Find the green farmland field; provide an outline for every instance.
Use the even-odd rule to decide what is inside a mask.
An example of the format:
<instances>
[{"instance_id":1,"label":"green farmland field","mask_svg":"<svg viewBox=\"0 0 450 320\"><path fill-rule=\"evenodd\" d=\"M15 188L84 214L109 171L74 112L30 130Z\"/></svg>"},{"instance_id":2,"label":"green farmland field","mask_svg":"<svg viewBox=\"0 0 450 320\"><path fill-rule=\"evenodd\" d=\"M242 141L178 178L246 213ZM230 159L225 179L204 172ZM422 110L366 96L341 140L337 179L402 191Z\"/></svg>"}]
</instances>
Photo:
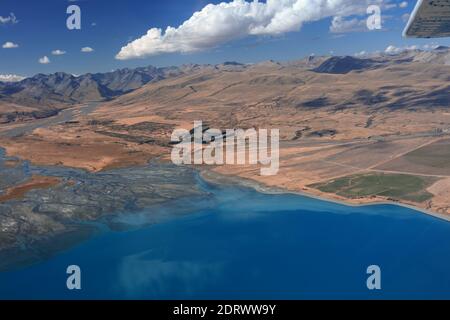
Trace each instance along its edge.
<instances>
[{"instance_id":1,"label":"green farmland field","mask_svg":"<svg viewBox=\"0 0 450 320\"><path fill-rule=\"evenodd\" d=\"M406 200L420 203L432 198L432 194L425 190L436 181L436 179L424 177L412 176L414 175L372 173L374 174L366 174L349 176L322 183L311 185L309 187L314 188L326 193L333 193L351 199L366 197L379 196L390 198L397 200Z\"/></svg>"}]
</instances>

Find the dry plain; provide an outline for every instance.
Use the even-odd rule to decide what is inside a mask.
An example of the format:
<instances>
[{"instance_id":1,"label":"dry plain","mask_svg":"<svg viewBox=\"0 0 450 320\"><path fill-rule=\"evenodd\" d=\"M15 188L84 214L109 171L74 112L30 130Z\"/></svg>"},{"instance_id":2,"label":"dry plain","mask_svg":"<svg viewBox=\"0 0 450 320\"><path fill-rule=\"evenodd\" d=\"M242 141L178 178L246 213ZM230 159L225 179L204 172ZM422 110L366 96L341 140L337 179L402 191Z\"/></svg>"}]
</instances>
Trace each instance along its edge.
<instances>
[{"instance_id":1,"label":"dry plain","mask_svg":"<svg viewBox=\"0 0 450 320\"><path fill-rule=\"evenodd\" d=\"M281 129L280 172L275 176L265 177L260 175L259 166L222 166L201 168L225 175L249 179L267 186L356 203L364 203L392 201L409 204L438 213L450 215L450 138L449 87L450 66L419 60L423 52L393 56L382 56L371 60L372 66L364 69L351 68L358 60L335 61L349 65L349 72L317 71L327 58L308 59L287 63L267 62L250 65L231 63L215 66L195 66L187 73L146 85L132 92L101 103L89 113L80 112L86 105L75 106L73 116L70 120L31 130L12 137L4 133L18 126L26 126L34 121L1 125L0 144L10 155L42 165L54 165L80 168L94 172L143 164L153 159L169 161L171 132L177 128L192 129L194 121L200 120L217 129L252 128ZM397 182L404 183L405 188L398 187Z\"/></svg>"}]
</instances>

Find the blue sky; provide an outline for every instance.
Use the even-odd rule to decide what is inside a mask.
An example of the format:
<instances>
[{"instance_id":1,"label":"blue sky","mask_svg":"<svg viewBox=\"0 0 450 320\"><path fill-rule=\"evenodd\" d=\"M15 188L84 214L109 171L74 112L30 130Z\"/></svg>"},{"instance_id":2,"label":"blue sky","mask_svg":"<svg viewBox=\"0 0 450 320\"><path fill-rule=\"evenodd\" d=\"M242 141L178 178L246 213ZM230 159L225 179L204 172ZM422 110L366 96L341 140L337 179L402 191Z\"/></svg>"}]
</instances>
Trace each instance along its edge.
<instances>
[{"instance_id":1,"label":"blue sky","mask_svg":"<svg viewBox=\"0 0 450 320\"><path fill-rule=\"evenodd\" d=\"M56 0L1 0L0 8L0 46L10 42L19 46L15 48L0 48L0 74L15 74L29 76L38 73L50 73L60 71L76 74L91 72L105 72L120 68L150 65L161 66L178 65L188 63L220 63L225 61L256 62L272 59L280 61L293 60L312 54L326 55L332 52L336 55L354 54L361 51L383 51L390 45L401 47L416 45L422 46L434 42L429 40L403 39L401 35L405 24L405 14L411 13L416 1L406 1L386 0L382 10L383 20L383 31L369 31L363 28L357 28L340 33L331 32L330 27L333 17L326 16L318 21L305 21L301 28L290 29L286 32L244 35L211 45L207 43L198 50L171 50L119 60L115 58L124 46L146 34L150 28L161 28L163 32L169 25L176 28L210 3L218 5L219 1L192 0L166 0L162 1L142 0L82 0L78 1ZM66 26L66 8L73 3L81 8L81 30L68 30ZM345 19L358 19L364 22L367 16L359 12L354 15L348 15ZM39 59L48 56L50 63L45 64L39 63ZM82 47L91 47L94 51L89 53L81 52ZM64 55L52 55L53 50L65 51ZM447 45L450 41L439 39L439 44ZM206 31L201 37L207 40L205 34L209 34L209 29L204 26ZM383 0L374 0L374 4Z\"/></svg>"}]
</instances>

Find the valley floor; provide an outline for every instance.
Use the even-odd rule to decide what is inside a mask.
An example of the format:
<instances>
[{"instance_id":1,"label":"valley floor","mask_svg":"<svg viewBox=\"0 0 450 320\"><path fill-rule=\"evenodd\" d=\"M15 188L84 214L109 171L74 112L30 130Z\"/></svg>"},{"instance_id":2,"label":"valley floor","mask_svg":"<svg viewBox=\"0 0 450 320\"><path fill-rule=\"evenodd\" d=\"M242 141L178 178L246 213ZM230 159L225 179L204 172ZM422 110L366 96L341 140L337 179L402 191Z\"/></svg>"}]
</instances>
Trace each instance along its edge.
<instances>
[{"instance_id":1,"label":"valley floor","mask_svg":"<svg viewBox=\"0 0 450 320\"><path fill-rule=\"evenodd\" d=\"M340 144L332 143L314 147L287 146L283 147L279 174L272 177L264 177L259 174L259 169L248 167L236 167L230 166L214 168L214 171L223 175L234 176L256 181L268 187L341 201L350 204L365 204L390 202L407 205L450 218L450 177L444 164L438 167L434 164L424 164L425 155L429 157L428 148L439 148L443 150L450 150L450 138L444 137L395 139L375 142L360 142ZM424 152L422 157L414 158L413 155ZM401 167L395 168L400 161Z\"/></svg>"},{"instance_id":2,"label":"valley floor","mask_svg":"<svg viewBox=\"0 0 450 320\"><path fill-rule=\"evenodd\" d=\"M15 124L2 125L0 135L0 251L6 254L16 247L31 248L22 252L25 256L14 254L24 264L42 255L39 243L51 241L56 237L74 234L74 239L87 236L85 226L78 226L79 221L95 221L109 218L118 212L132 208L137 210L166 201L198 196L201 192L190 187L195 181L190 167L174 167L170 162L170 135L175 128L191 129L197 112L176 115L148 111L145 106L111 110L107 104L88 107L84 105L73 108L56 117ZM438 113L399 111L376 115L351 110L339 112L319 111L304 112L297 118L272 119L274 126L281 131L280 170L276 176L261 176L259 166L196 166L206 179L227 183L245 184L263 192L295 193L351 205L366 205L376 203L394 203L415 208L439 218L450 220L450 136L446 129L450 124L450 117ZM254 122L218 123L210 119L210 126L220 128L249 128ZM335 132L327 136L318 136L313 132ZM174 210L183 215L183 208L175 206ZM407 124L400 131L398 123L402 121ZM370 118L371 128L364 128Z\"/></svg>"},{"instance_id":3,"label":"valley floor","mask_svg":"<svg viewBox=\"0 0 450 320\"><path fill-rule=\"evenodd\" d=\"M41 238L73 231L71 223L105 218L126 208L139 208L163 201L175 201L181 197L195 195L199 192L189 187L195 179L190 168L173 166L170 161L172 132L176 129L192 130L196 121L202 121L205 126L222 130L233 129L278 129L280 133L280 170L276 176L261 176L260 166L200 166L195 169L233 179L238 183L254 183L263 190L300 193L355 205L390 202L410 206L446 219L450 216L450 126L448 75L450 67L414 61L401 56L380 58L376 66L362 70L349 70L348 74L313 70L323 59L284 64L269 62L252 65L225 65L196 67L187 72L151 83L109 101L54 107L58 114L37 114L34 109L17 110L18 106L5 105L3 111L20 117L7 116L0 123L0 155L7 152L0 166L0 248L31 245Z\"/></svg>"},{"instance_id":4,"label":"valley floor","mask_svg":"<svg viewBox=\"0 0 450 320\"><path fill-rule=\"evenodd\" d=\"M260 166L224 166L201 168L211 170L221 175L238 177L255 181L264 185L292 192L298 192L358 204L389 201L405 204L444 215L450 214L450 165L447 160L450 156L450 136L445 129L450 119L431 113L392 112L384 116L357 114L316 112L303 115L311 130L326 131L332 127L338 133L332 136L298 138L298 131L293 132L290 123L281 128L282 136L280 156L280 172L275 176L260 176ZM192 122L159 115L120 117L106 115L101 104L99 109L93 108L83 113L85 106L73 109L62 117L45 121L46 126L40 126L33 121L20 125L3 126L0 136L0 146L5 148L8 154L38 165L52 165L79 168L95 172L121 167L129 167L146 164L149 160L158 159L169 162L171 148L169 144L170 135L175 127L192 128ZM356 122L364 123L370 116L374 124L364 132ZM409 125L400 133L395 131L398 121L406 119ZM438 117L442 122L436 127Z\"/></svg>"}]
</instances>

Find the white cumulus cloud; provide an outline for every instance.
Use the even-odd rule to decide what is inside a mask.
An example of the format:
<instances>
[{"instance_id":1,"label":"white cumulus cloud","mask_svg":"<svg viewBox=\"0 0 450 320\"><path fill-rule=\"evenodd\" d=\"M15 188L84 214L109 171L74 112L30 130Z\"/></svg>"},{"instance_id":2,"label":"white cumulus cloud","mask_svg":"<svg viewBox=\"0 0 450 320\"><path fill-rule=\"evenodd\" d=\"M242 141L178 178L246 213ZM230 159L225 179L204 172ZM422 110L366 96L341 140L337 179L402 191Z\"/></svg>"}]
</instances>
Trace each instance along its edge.
<instances>
[{"instance_id":1,"label":"white cumulus cloud","mask_svg":"<svg viewBox=\"0 0 450 320\"><path fill-rule=\"evenodd\" d=\"M355 57L364 57L368 56L368 52L363 50L364 51L361 51L357 53L354 54Z\"/></svg>"},{"instance_id":2,"label":"white cumulus cloud","mask_svg":"<svg viewBox=\"0 0 450 320\"><path fill-rule=\"evenodd\" d=\"M14 13L10 13L10 15L5 17L1 16L0 17L0 25L11 24L15 24L19 22L16 17Z\"/></svg>"},{"instance_id":3,"label":"white cumulus cloud","mask_svg":"<svg viewBox=\"0 0 450 320\"><path fill-rule=\"evenodd\" d=\"M52 55L62 55L66 54L66 51L61 50L57 49L58 50L53 50L52 53Z\"/></svg>"},{"instance_id":4,"label":"white cumulus cloud","mask_svg":"<svg viewBox=\"0 0 450 320\"><path fill-rule=\"evenodd\" d=\"M115 57L120 60L124 60L167 53L182 52L193 52L213 48L219 45L230 41L248 36L271 35L276 35L299 30L306 23L332 17L346 17L365 14L369 4L377 4L381 6L390 3L392 0L269 0L262 2L255 0L250 2L243 0L233 0L233 1L207 5L178 27L167 27L165 31L159 28L150 28L146 34L124 46Z\"/></svg>"},{"instance_id":5,"label":"white cumulus cloud","mask_svg":"<svg viewBox=\"0 0 450 320\"><path fill-rule=\"evenodd\" d=\"M50 59L46 56L45 56L41 58L40 57L39 62L41 64L48 64L50 63Z\"/></svg>"},{"instance_id":6,"label":"white cumulus cloud","mask_svg":"<svg viewBox=\"0 0 450 320\"><path fill-rule=\"evenodd\" d=\"M94 49L90 47L83 47L81 50L81 52L85 53L89 53L94 51Z\"/></svg>"},{"instance_id":7,"label":"white cumulus cloud","mask_svg":"<svg viewBox=\"0 0 450 320\"><path fill-rule=\"evenodd\" d=\"M404 8L408 7L408 2L406 1L404 1L400 3L399 6L400 8Z\"/></svg>"},{"instance_id":8,"label":"white cumulus cloud","mask_svg":"<svg viewBox=\"0 0 450 320\"><path fill-rule=\"evenodd\" d=\"M331 24L330 29L331 33L344 33L362 31L368 31L367 26L367 21L364 19L352 18L347 20L342 17L334 17Z\"/></svg>"},{"instance_id":9,"label":"white cumulus cloud","mask_svg":"<svg viewBox=\"0 0 450 320\"><path fill-rule=\"evenodd\" d=\"M11 42L7 41L9 42L4 43L2 46L2 48L7 49L11 49L18 48L19 46L18 44Z\"/></svg>"},{"instance_id":10,"label":"white cumulus cloud","mask_svg":"<svg viewBox=\"0 0 450 320\"><path fill-rule=\"evenodd\" d=\"M435 42L423 45L423 49L428 51L430 50L434 50L440 47L441 46L437 43L433 43Z\"/></svg>"}]
</instances>

